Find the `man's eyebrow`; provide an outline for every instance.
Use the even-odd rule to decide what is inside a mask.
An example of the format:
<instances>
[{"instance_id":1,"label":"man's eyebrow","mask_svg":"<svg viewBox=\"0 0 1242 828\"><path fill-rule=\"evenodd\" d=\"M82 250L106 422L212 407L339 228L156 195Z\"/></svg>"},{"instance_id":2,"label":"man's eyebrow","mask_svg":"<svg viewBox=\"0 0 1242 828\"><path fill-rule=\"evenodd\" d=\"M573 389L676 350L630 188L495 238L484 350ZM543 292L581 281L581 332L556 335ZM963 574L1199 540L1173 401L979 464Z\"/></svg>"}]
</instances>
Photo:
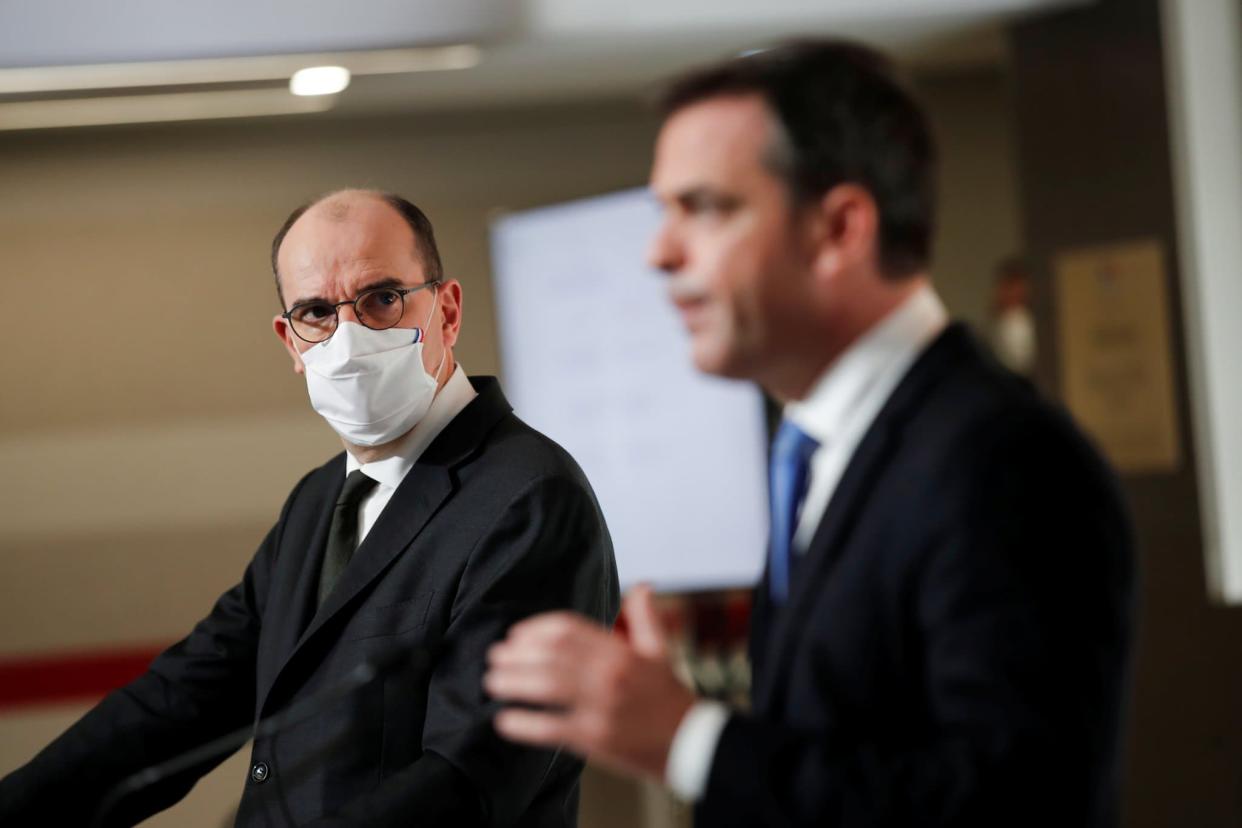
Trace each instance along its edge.
<instances>
[{"instance_id":1,"label":"man's eyebrow","mask_svg":"<svg viewBox=\"0 0 1242 828\"><path fill-rule=\"evenodd\" d=\"M378 288L397 287L402 287L404 286L401 280L392 276L388 276L372 280L360 287L358 292L360 293L364 291Z\"/></svg>"},{"instance_id":2,"label":"man's eyebrow","mask_svg":"<svg viewBox=\"0 0 1242 828\"><path fill-rule=\"evenodd\" d=\"M681 189L659 190L651 186L648 191L651 197L658 203L662 205L674 203L680 203L686 200L706 194L709 190L706 185L689 185Z\"/></svg>"},{"instance_id":3,"label":"man's eyebrow","mask_svg":"<svg viewBox=\"0 0 1242 828\"><path fill-rule=\"evenodd\" d=\"M684 209L691 209L710 205L721 208L732 208L741 203L742 198L734 192L706 184L690 186L671 193L666 203L673 203Z\"/></svg>"},{"instance_id":4,"label":"man's eyebrow","mask_svg":"<svg viewBox=\"0 0 1242 828\"><path fill-rule=\"evenodd\" d=\"M673 193L673 198L679 201L717 195L717 191L713 188L704 184L699 184L686 187Z\"/></svg>"},{"instance_id":5,"label":"man's eyebrow","mask_svg":"<svg viewBox=\"0 0 1242 828\"><path fill-rule=\"evenodd\" d=\"M310 297L300 298L290 304L290 308L298 307L303 305L316 304L332 304L329 300L321 296L312 296Z\"/></svg>"},{"instance_id":6,"label":"man's eyebrow","mask_svg":"<svg viewBox=\"0 0 1242 828\"><path fill-rule=\"evenodd\" d=\"M359 288L358 293L368 290L379 288L394 287L402 287L403 284L400 279L392 276L387 276L369 281ZM335 304L336 301L317 295L299 299L291 304L290 307L312 304Z\"/></svg>"}]
</instances>

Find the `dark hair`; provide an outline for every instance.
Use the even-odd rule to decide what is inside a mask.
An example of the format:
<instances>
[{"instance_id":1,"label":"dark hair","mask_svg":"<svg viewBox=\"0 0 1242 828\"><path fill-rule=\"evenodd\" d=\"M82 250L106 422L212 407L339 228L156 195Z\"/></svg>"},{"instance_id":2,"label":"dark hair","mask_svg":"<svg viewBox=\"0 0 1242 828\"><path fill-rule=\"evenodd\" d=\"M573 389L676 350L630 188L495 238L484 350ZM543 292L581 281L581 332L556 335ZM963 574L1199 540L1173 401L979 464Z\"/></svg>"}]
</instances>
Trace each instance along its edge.
<instances>
[{"instance_id":1,"label":"dark hair","mask_svg":"<svg viewBox=\"0 0 1242 828\"><path fill-rule=\"evenodd\" d=\"M659 98L658 106L665 119L688 105L722 95L758 94L769 105L781 132L763 161L784 180L798 203L821 196L836 185L848 182L863 186L875 200L878 209L880 266L886 276L898 278L918 272L929 264L935 215L935 147L925 115L897 79L889 61L869 48L835 40L810 40L790 42L700 69L673 81Z\"/></svg>"},{"instance_id":2,"label":"dark hair","mask_svg":"<svg viewBox=\"0 0 1242 828\"><path fill-rule=\"evenodd\" d=\"M443 268L431 223L423 211L407 199L390 192L362 190L387 204L400 214L412 230L416 244L416 251L422 259L427 282L442 279ZM292 226L306 211L320 203L346 191L341 190L324 195L300 205L288 216L273 238L270 255L272 271L275 279L277 292L283 308L284 302L278 269L278 253L285 237Z\"/></svg>"}]
</instances>

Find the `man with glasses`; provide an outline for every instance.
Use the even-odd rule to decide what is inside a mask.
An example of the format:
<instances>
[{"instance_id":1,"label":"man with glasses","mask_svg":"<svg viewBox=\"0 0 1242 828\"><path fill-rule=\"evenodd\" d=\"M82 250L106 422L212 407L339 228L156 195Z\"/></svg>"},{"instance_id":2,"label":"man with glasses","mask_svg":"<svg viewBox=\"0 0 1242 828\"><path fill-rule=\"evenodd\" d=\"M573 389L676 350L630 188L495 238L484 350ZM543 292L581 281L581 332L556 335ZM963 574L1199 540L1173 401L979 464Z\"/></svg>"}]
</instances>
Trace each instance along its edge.
<instances>
[{"instance_id":1,"label":"man with glasses","mask_svg":"<svg viewBox=\"0 0 1242 828\"><path fill-rule=\"evenodd\" d=\"M343 190L294 211L273 240L272 265L283 309L272 322L316 409L340 436L346 450L300 480L241 580L191 633L156 659L147 674L109 696L26 766L0 782L0 825L85 825L116 784L137 772L306 700L330 695L369 661L398 665L355 691L323 703L316 714L255 740L237 825L440 825L555 826L576 824L579 761L558 750L519 747L499 740L491 726L492 709L480 689L486 650L512 622L541 611L571 608L607 625L616 615L618 599L612 545L590 485L565 451L515 418L494 378L468 378L452 354L462 322L462 287L444 276L430 223L417 207L394 194ZM106 824L132 824L175 802L230 751L223 751L178 774L146 783L111 807Z\"/></svg>"}]
</instances>

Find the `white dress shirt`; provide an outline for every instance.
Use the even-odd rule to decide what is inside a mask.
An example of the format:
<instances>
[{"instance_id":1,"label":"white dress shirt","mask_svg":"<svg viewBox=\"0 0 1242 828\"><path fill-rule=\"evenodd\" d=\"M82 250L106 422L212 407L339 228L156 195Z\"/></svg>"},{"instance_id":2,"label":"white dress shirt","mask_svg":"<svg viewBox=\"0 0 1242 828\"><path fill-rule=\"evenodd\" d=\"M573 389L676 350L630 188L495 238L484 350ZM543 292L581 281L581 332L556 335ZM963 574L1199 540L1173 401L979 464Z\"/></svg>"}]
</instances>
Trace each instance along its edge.
<instances>
[{"instance_id":1,"label":"white dress shirt","mask_svg":"<svg viewBox=\"0 0 1242 828\"><path fill-rule=\"evenodd\" d=\"M829 366L804 399L787 404L783 415L820 444L811 457L808 488L799 512L792 548L795 555L807 550L834 491L861 440L918 355L938 336L948 322L947 312L934 290L928 285L911 294L902 304L855 342ZM664 781L681 800L692 801L703 797L717 744L731 712L725 705L710 700L696 703L680 722L670 749Z\"/></svg>"},{"instance_id":2,"label":"white dress shirt","mask_svg":"<svg viewBox=\"0 0 1242 828\"><path fill-rule=\"evenodd\" d=\"M441 432L477 395L459 362L451 377L437 393L425 415L403 439L395 455L370 463L361 463L347 451L345 474L360 469L367 476L377 481L378 485L360 503L357 541L359 545L375 523L397 488L425 450Z\"/></svg>"}]
</instances>

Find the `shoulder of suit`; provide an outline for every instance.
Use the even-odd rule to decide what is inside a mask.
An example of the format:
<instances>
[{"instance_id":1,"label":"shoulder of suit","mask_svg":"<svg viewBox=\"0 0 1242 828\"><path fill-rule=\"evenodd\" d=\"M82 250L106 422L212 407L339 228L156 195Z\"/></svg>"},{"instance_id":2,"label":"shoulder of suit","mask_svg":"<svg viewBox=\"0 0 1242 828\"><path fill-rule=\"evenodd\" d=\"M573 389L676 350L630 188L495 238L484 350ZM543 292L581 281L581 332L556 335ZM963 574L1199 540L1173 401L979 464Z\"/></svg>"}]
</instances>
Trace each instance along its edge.
<instances>
[{"instance_id":1,"label":"shoulder of suit","mask_svg":"<svg viewBox=\"0 0 1242 828\"><path fill-rule=\"evenodd\" d=\"M502 466L519 476L527 477L550 476L566 476L573 479L583 478L583 474L579 465L566 449L548 436L528 425L513 413L509 413L497 423L485 441L479 457L482 461Z\"/></svg>"},{"instance_id":2,"label":"shoulder of suit","mask_svg":"<svg viewBox=\"0 0 1242 828\"><path fill-rule=\"evenodd\" d=\"M997 473L1027 475L1035 479L1053 479L1067 474L1104 478L1110 475L1098 451L1061 406L1040 396L1029 382L989 362L968 363L930 390L915 416L909 422L907 434L915 445L922 445L937 457L938 477L944 484L956 480L968 487Z\"/></svg>"},{"instance_id":3,"label":"shoulder of suit","mask_svg":"<svg viewBox=\"0 0 1242 828\"><path fill-rule=\"evenodd\" d=\"M924 383L913 398L901 429L915 444L930 450L951 454L959 459L1008 446L1044 444L1053 448L1077 453L1093 451L1067 413L1057 404L1043 398L1027 380L1004 369L967 334L960 333L950 346L954 352L933 381Z\"/></svg>"}]
</instances>

